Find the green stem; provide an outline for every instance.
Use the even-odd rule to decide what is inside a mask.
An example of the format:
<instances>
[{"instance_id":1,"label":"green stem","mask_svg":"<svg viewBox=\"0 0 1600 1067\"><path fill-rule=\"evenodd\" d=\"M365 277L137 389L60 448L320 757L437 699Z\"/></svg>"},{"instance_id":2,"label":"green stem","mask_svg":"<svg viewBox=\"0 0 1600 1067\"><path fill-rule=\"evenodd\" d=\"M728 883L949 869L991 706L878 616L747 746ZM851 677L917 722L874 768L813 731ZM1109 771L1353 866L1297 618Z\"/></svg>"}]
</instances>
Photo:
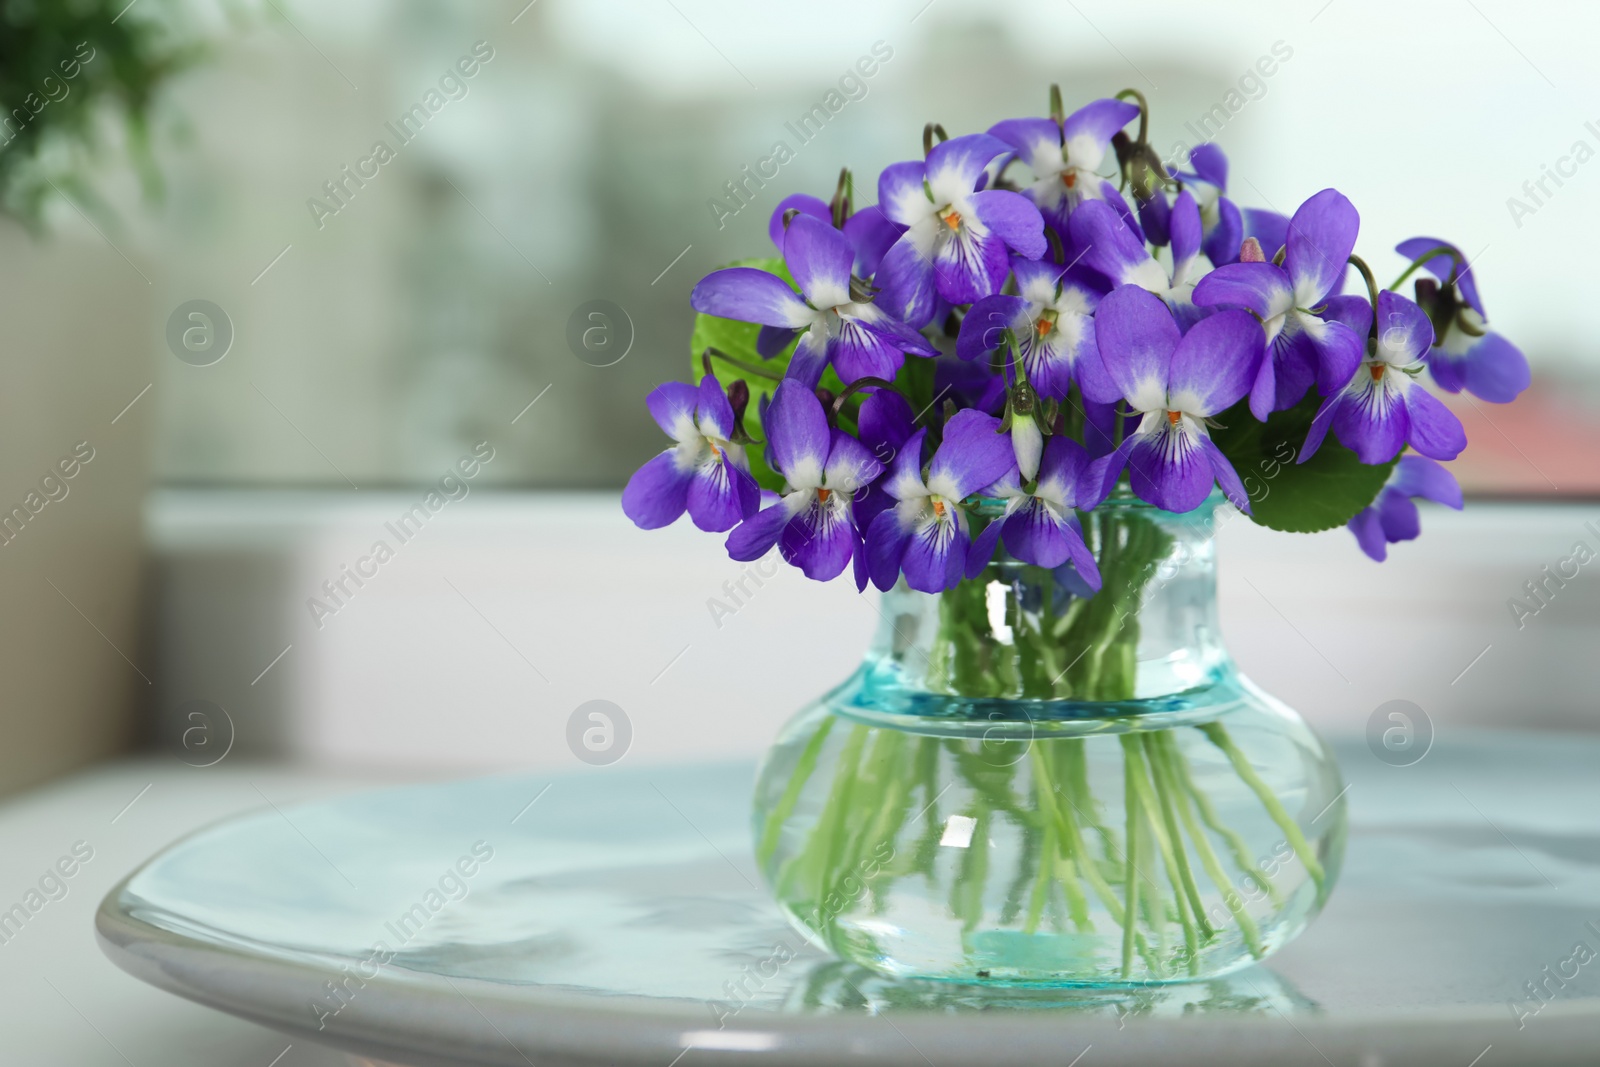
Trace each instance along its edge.
<instances>
[{"instance_id":1,"label":"green stem","mask_svg":"<svg viewBox=\"0 0 1600 1067\"><path fill-rule=\"evenodd\" d=\"M1180 788L1168 764L1168 750L1164 742L1170 739L1170 731L1143 734L1147 754L1160 803L1160 809L1177 866L1179 879L1202 936L1209 938L1214 932L1207 918L1184 844L1177 818L1174 799Z\"/></svg>"},{"instance_id":2,"label":"green stem","mask_svg":"<svg viewBox=\"0 0 1600 1067\"><path fill-rule=\"evenodd\" d=\"M1124 913L1127 919L1123 924L1123 936L1121 950L1121 973L1124 978L1131 976L1139 889L1135 858L1138 850L1139 828L1142 818L1138 792L1133 781L1134 770L1130 763L1125 762L1125 794L1126 824L1124 838Z\"/></svg>"},{"instance_id":3,"label":"green stem","mask_svg":"<svg viewBox=\"0 0 1600 1067\"><path fill-rule=\"evenodd\" d=\"M1178 813L1196 847L1196 852L1208 876L1222 893L1224 903L1238 925L1249 950L1258 960L1264 955L1258 928L1246 909L1243 901L1230 882L1209 841L1190 808L1189 797L1180 791L1174 798Z\"/></svg>"},{"instance_id":4,"label":"green stem","mask_svg":"<svg viewBox=\"0 0 1600 1067\"><path fill-rule=\"evenodd\" d=\"M1087 901L1073 869L1072 857L1082 855L1083 849L1074 823L1059 808L1054 777L1041 744L1030 747L1030 757L1040 811L1045 819L1045 844L1041 853L1034 898L1030 903L1028 932L1034 932L1038 919L1038 909L1042 908L1048 889L1046 875L1055 872L1058 846L1065 846L1067 871L1059 876L1074 923L1081 928L1092 927L1088 915Z\"/></svg>"},{"instance_id":5,"label":"green stem","mask_svg":"<svg viewBox=\"0 0 1600 1067\"><path fill-rule=\"evenodd\" d=\"M1139 797L1141 809L1149 817L1148 828L1173 891L1178 918L1183 930L1185 946L1188 958L1192 960L1198 955L1198 936L1190 901L1186 896L1174 850L1174 843L1160 820L1161 804L1152 788L1144 752L1144 734L1121 734L1119 738L1124 750L1125 766L1131 782ZM1157 890L1152 879L1152 893Z\"/></svg>"},{"instance_id":6,"label":"green stem","mask_svg":"<svg viewBox=\"0 0 1600 1067\"><path fill-rule=\"evenodd\" d=\"M1262 878L1248 844L1241 835L1223 822L1210 799L1194 782L1186 760L1180 755L1175 737L1170 742L1173 768L1187 793L1193 801L1202 821L1225 842L1237 867L1257 884L1264 886L1274 906L1281 905L1282 897L1275 884Z\"/></svg>"},{"instance_id":7,"label":"green stem","mask_svg":"<svg viewBox=\"0 0 1600 1067\"><path fill-rule=\"evenodd\" d=\"M1273 820L1284 833L1287 840L1316 884L1320 899L1325 889L1325 872L1313 849L1295 821L1288 813L1277 796L1259 775L1245 756L1232 741L1225 728L1220 722L1211 722L1198 727L1209 739L1226 754L1239 776L1257 796Z\"/></svg>"},{"instance_id":8,"label":"green stem","mask_svg":"<svg viewBox=\"0 0 1600 1067\"><path fill-rule=\"evenodd\" d=\"M1024 933L1031 935L1036 933L1048 894L1052 875L1056 868L1056 834L1055 823L1053 819L1046 824L1035 860L1035 874L1030 893L1026 917L1023 927Z\"/></svg>"}]
</instances>

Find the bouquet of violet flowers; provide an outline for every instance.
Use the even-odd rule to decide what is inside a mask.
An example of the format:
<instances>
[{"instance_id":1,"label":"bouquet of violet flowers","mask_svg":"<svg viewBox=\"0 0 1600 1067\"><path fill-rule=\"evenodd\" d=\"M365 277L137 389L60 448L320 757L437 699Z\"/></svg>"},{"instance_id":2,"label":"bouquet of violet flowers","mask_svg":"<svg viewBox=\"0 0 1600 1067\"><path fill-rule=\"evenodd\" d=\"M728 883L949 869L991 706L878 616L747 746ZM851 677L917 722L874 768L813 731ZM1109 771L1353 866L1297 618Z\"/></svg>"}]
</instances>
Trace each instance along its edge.
<instances>
[{"instance_id":1,"label":"bouquet of violet flowers","mask_svg":"<svg viewBox=\"0 0 1600 1067\"><path fill-rule=\"evenodd\" d=\"M757 788L757 860L795 923L850 960L900 975L1022 982L1163 980L1218 974L1257 959L1298 932L1324 901L1343 846L1342 792L1333 758L1297 716L1238 677L1214 636L1209 554L1186 591L1161 593L1178 535L1210 525L1219 500L1271 529L1308 533L1346 525L1373 559L1419 532L1418 497L1461 508L1461 489L1443 466L1467 445L1462 424L1427 386L1507 403L1529 384L1522 353L1488 328L1472 265L1453 243L1419 236L1396 246L1409 264L1387 289L1356 254L1358 210L1332 187L1311 195L1289 216L1233 202L1224 155L1209 143L1193 150L1185 170L1169 170L1149 144L1146 101L1132 89L1066 115L1054 86L1049 117L1004 120L985 132L950 138L934 123L923 131L923 158L889 165L878 178L876 205L858 208L848 169L829 202L801 193L779 202L768 229L779 256L741 261L704 277L692 291L696 384L665 383L648 395L648 409L674 443L633 475L622 496L626 515L646 529L688 517L744 562L773 552L819 582L843 576L885 591L885 632L858 674L795 719L769 756ZM1014 860L1016 875L996 881L990 873Z\"/></svg>"},{"instance_id":2,"label":"bouquet of violet flowers","mask_svg":"<svg viewBox=\"0 0 1600 1067\"><path fill-rule=\"evenodd\" d=\"M857 209L848 169L830 202L799 193L778 204L768 230L780 256L740 262L707 275L692 291L697 386L667 382L648 396L649 411L675 443L633 475L623 495L624 512L641 528L664 527L686 512L700 529L722 533L733 560L753 561L773 549L815 581L851 574L856 584L946 594L977 585L1000 544L1014 559L1054 571L1086 597L1106 580L1084 528L1107 497L1127 493L1167 512L1189 512L1218 490L1236 508L1271 529L1305 533L1347 525L1367 554L1382 561L1389 543L1418 536L1417 497L1461 508L1461 491L1444 467L1467 443L1461 422L1423 384L1503 404L1528 385L1528 365L1517 348L1488 328L1474 273L1457 245L1422 236L1398 244L1410 266L1385 290L1354 251L1360 222L1356 206L1332 187L1309 197L1291 216L1237 205L1228 192L1228 161L1212 143L1193 149L1187 171L1170 172L1148 142L1145 99L1133 89L1065 115L1054 86L1050 117L1004 120L986 132L950 138L934 123L923 131L924 158L889 165L878 178L878 204ZM1344 292L1352 266L1365 288ZM1413 299L1398 291L1417 272Z\"/></svg>"}]
</instances>

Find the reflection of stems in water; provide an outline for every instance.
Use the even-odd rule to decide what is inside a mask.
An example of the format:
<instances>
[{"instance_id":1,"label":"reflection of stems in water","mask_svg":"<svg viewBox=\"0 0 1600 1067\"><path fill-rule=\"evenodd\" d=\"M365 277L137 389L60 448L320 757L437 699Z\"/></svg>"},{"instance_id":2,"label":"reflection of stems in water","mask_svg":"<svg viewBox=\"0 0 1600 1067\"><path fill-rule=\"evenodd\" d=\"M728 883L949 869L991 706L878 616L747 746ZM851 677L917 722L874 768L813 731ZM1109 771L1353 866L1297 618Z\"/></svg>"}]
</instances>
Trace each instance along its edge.
<instances>
[{"instance_id":1,"label":"reflection of stems in water","mask_svg":"<svg viewBox=\"0 0 1600 1067\"><path fill-rule=\"evenodd\" d=\"M762 837L757 849L757 862L763 866L769 861L777 846L782 827L790 817L805 785L814 771L824 743L835 720L831 715L824 718L802 752L779 800L764 822Z\"/></svg>"}]
</instances>

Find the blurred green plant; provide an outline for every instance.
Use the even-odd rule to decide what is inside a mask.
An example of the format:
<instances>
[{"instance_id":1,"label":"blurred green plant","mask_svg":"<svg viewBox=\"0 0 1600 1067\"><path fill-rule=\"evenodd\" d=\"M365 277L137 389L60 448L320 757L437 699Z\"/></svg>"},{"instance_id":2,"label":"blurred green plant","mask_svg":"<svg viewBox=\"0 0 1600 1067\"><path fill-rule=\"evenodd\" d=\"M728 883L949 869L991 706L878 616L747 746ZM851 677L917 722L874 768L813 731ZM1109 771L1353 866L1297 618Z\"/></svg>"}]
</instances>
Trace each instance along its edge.
<instances>
[{"instance_id":1,"label":"blurred green plant","mask_svg":"<svg viewBox=\"0 0 1600 1067\"><path fill-rule=\"evenodd\" d=\"M177 73L195 63L205 52L199 39L179 36L154 14L162 0L0 0L0 209L37 230L47 198L59 191L102 219L112 213L89 181L95 162L111 147L124 149L148 197L159 197L163 185L151 148L152 111L157 91Z\"/></svg>"}]
</instances>

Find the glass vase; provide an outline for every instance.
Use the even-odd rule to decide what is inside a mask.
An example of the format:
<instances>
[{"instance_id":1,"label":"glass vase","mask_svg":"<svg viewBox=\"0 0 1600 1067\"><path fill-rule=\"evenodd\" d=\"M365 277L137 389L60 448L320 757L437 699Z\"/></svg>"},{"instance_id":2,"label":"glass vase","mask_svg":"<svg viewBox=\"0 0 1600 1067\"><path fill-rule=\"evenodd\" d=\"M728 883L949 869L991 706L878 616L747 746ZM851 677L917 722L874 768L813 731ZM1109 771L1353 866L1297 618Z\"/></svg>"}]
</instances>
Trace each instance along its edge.
<instances>
[{"instance_id":1,"label":"glass vase","mask_svg":"<svg viewBox=\"0 0 1600 1067\"><path fill-rule=\"evenodd\" d=\"M1046 986L1163 983L1214 978L1258 961L1298 934L1322 907L1338 873L1347 829L1342 782L1330 751L1295 712L1239 675L1221 641L1217 622L1213 535L1216 523L1238 514L1216 499L1182 516L1116 498L1084 517L1085 538L1098 561L1104 586L1093 594L1069 566L1050 571L999 553L978 578L934 596L899 586L882 596L882 624L859 669L788 723L761 766L753 807L757 863L788 918L810 939L846 960L889 976ZM979 519L1001 514L985 504Z\"/></svg>"}]
</instances>

